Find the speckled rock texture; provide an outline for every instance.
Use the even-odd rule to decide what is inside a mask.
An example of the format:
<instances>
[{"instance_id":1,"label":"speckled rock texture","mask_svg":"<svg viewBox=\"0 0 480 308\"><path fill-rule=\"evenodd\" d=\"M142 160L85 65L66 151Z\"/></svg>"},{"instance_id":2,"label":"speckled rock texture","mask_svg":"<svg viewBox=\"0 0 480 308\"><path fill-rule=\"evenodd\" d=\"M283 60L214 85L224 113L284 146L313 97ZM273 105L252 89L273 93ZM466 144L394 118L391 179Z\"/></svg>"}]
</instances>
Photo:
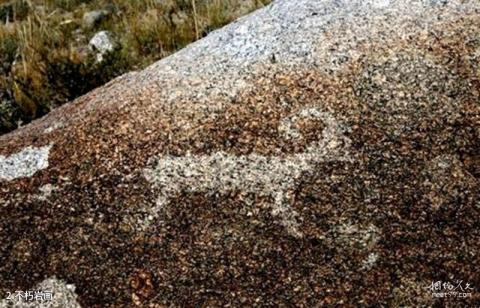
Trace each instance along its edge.
<instances>
[{"instance_id":1,"label":"speckled rock texture","mask_svg":"<svg viewBox=\"0 0 480 308\"><path fill-rule=\"evenodd\" d=\"M52 278L75 287L74 302L65 301L64 306L100 307L227 306L431 306L468 307L480 303L480 139L480 1L444 0L277 0L271 5L233 23L140 72L126 74L29 125L0 138L0 296L15 290L28 290ZM474 287L470 297L434 298L429 287L433 282L460 280Z\"/></svg>"}]
</instances>

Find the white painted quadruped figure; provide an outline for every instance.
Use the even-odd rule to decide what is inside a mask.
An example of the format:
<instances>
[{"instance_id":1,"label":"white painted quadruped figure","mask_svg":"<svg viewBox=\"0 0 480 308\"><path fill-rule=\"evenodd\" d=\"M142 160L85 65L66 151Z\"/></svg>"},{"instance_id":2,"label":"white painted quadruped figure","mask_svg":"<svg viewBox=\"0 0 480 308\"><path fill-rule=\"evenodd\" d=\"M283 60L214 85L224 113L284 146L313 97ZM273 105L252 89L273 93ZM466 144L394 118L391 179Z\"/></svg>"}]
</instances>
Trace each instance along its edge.
<instances>
[{"instance_id":1,"label":"white painted quadruped figure","mask_svg":"<svg viewBox=\"0 0 480 308\"><path fill-rule=\"evenodd\" d=\"M348 149L351 141L343 134L341 126L331 114L316 107L310 107L302 109L282 120L278 130L282 133L284 138L291 139L303 138L297 127L298 120L305 119L317 119L322 121L325 126L318 141L310 144L304 152L278 156L264 156L253 153L248 155L232 155L222 151L217 152L210 155L188 155L180 157L164 156L156 159L156 166L144 170L145 177L150 182L160 191L155 207L149 209L149 219L140 223L138 228L145 229L154 220L168 203L171 196L180 191L186 192L225 193L231 191L243 191L272 199L271 209L273 216L279 217L279 221L286 229L288 233L296 237L303 237L297 218L298 214L291 206L294 189L303 173L313 170L316 164L329 161L340 161L349 160Z\"/></svg>"}]
</instances>

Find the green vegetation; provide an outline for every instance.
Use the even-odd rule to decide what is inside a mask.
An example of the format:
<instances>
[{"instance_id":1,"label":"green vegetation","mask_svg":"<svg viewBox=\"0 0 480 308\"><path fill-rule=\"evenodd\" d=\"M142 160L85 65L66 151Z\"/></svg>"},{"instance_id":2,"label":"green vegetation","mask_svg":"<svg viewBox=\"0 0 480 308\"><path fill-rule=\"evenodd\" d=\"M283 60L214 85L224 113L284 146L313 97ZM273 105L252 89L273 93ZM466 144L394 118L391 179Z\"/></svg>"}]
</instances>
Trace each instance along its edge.
<instances>
[{"instance_id":1,"label":"green vegetation","mask_svg":"<svg viewBox=\"0 0 480 308\"><path fill-rule=\"evenodd\" d=\"M18 0L0 1L0 134L13 130L20 124L26 123L47 113L52 109L69 101L101 85L124 72L141 69L147 65L172 53L211 31L228 23L242 15L267 4L271 0L120 0L116 1L98 0ZM118 46L99 61L94 51L88 47L90 39L97 33L104 30L108 31L113 35Z\"/></svg>"}]
</instances>

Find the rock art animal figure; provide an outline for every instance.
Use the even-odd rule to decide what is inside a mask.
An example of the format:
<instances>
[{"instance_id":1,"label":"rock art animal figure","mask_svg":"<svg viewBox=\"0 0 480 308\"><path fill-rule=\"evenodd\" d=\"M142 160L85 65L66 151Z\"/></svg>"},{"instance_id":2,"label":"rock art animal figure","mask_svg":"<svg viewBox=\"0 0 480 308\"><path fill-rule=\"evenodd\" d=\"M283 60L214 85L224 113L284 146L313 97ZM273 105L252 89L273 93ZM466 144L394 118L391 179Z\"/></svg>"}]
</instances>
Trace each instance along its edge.
<instances>
[{"instance_id":1,"label":"rock art animal figure","mask_svg":"<svg viewBox=\"0 0 480 308\"><path fill-rule=\"evenodd\" d=\"M168 202L169 197L180 191L187 192L213 192L224 193L237 190L271 198L272 200L271 208L273 216L279 217L281 223L291 235L298 237L302 236L297 219L298 214L291 206L293 191L298 181L304 173L313 170L316 164L329 161L349 160L348 148L351 141L343 133L340 125L332 115L315 107L309 107L301 110L282 120L278 129L286 139L303 138L297 127L297 122L302 119L314 119L322 121L325 126L318 141L311 143L304 152L278 156L264 156L253 153L248 155L232 155L222 151L217 152L210 155L188 155L180 157L164 156L158 159L155 167L145 169L144 174L147 180L161 191L155 207L149 210L150 214L148 221L142 223L142 228L148 227L149 222L155 219Z\"/></svg>"}]
</instances>

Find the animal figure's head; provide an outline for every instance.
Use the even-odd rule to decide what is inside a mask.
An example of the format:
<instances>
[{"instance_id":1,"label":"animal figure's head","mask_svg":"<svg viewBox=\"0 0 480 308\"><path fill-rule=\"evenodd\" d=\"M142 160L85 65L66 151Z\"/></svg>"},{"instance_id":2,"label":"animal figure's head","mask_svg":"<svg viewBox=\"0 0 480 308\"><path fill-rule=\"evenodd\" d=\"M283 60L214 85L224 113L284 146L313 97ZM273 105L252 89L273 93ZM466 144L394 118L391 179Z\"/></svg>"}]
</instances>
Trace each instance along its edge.
<instances>
[{"instance_id":1,"label":"animal figure's head","mask_svg":"<svg viewBox=\"0 0 480 308\"><path fill-rule=\"evenodd\" d=\"M344 159L348 156L348 148L351 142L349 138L344 135L345 128L328 112L324 111L318 107L314 106L312 107L303 108L287 117L282 120L278 129L286 140L296 142L301 141L308 144L306 149L303 155L310 155L313 160L325 159L325 157ZM314 124L316 129L312 130L308 130L308 126L313 126Z\"/></svg>"}]
</instances>

